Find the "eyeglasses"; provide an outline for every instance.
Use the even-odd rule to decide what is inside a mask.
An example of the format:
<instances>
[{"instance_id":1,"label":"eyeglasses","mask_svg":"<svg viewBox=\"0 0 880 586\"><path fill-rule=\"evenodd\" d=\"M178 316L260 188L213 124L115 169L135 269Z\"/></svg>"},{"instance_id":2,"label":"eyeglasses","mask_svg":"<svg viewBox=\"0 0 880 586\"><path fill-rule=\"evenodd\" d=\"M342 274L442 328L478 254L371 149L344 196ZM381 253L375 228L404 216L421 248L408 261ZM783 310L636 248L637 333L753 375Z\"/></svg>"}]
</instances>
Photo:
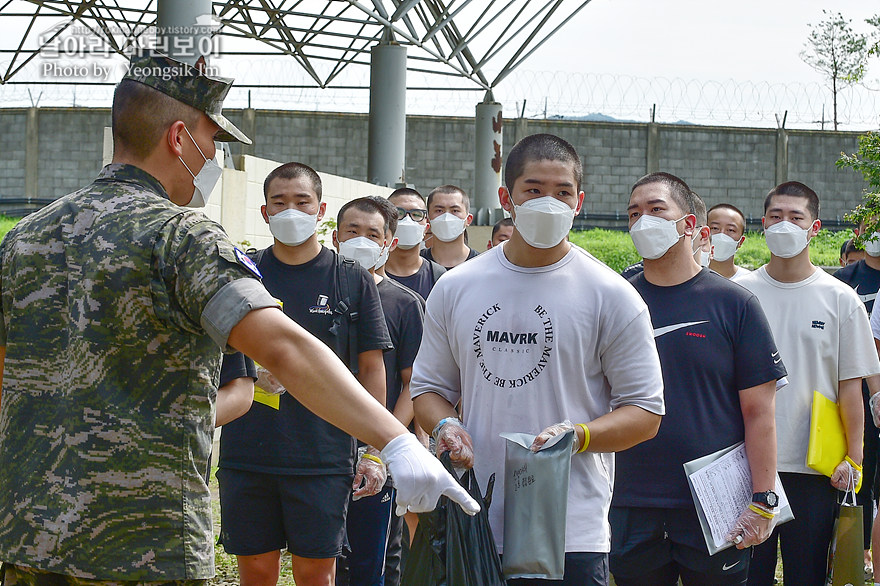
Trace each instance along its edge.
<instances>
[{"instance_id":1,"label":"eyeglasses","mask_svg":"<svg viewBox=\"0 0 880 586\"><path fill-rule=\"evenodd\" d=\"M397 207L398 220L403 220L408 214L414 222L421 222L427 218L427 209L417 209L407 210L401 207Z\"/></svg>"}]
</instances>

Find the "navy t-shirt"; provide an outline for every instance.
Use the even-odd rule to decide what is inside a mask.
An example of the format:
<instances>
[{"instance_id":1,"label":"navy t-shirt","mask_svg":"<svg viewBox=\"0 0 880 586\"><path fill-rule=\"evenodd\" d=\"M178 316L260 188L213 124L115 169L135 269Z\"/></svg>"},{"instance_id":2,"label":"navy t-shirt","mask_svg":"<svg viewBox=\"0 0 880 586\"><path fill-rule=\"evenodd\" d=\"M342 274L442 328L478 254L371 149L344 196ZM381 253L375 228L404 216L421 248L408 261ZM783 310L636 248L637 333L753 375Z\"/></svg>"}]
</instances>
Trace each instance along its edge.
<instances>
[{"instance_id":1,"label":"navy t-shirt","mask_svg":"<svg viewBox=\"0 0 880 586\"><path fill-rule=\"evenodd\" d=\"M385 278L377 285L384 315L392 343L394 347L383 355L386 373L386 405L389 411L393 411L402 389L401 371L412 367L421 342L424 318L425 302L418 294L389 278Z\"/></svg>"},{"instance_id":2,"label":"navy t-shirt","mask_svg":"<svg viewBox=\"0 0 880 586\"><path fill-rule=\"evenodd\" d=\"M400 276L394 275L388 271L387 266L385 271L387 276L420 295L423 299L427 299L437 279L446 272L446 269L437 263L429 260L422 257L423 261L417 272L409 276Z\"/></svg>"},{"instance_id":3,"label":"navy t-shirt","mask_svg":"<svg viewBox=\"0 0 880 586\"><path fill-rule=\"evenodd\" d=\"M287 392L280 396L278 409L255 401L247 414L223 427L220 452L220 467L276 474L299 475L353 473L355 444L352 437L313 414ZM271 295L282 301L284 313L336 351L336 338L330 331L333 324L333 311L340 297L341 286L338 278L337 253L325 248L312 260L301 265L287 265L278 260L269 248L264 251L257 264L263 276L263 283ZM361 295L359 307L353 308L360 315L349 330L357 337L358 352L390 349L391 345L375 282L370 274L358 265L348 268L354 272ZM339 356L347 363L348 356Z\"/></svg>"},{"instance_id":4,"label":"navy t-shirt","mask_svg":"<svg viewBox=\"0 0 880 586\"><path fill-rule=\"evenodd\" d=\"M693 503L682 464L744 440L744 426L738 392L786 376L767 320L756 297L744 288L705 268L694 277L681 285L663 287L651 285L641 273L630 279L649 307L663 375L666 410L656 437L617 454L613 506L678 508L692 507Z\"/></svg>"},{"instance_id":5,"label":"navy t-shirt","mask_svg":"<svg viewBox=\"0 0 880 586\"><path fill-rule=\"evenodd\" d=\"M644 269L642 260L636 263L627 267L619 274L626 279L631 280L635 276L643 272Z\"/></svg>"},{"instance_id":6,"label":"navy t-shirt","mask_svg":"<svg viewBox=\"0 0 880 586\"><path fill-rule=\"evenodd\" d=\"M433 256L430 248L421 251L420 253L422 257L426 259L431 261L436 262ZM469 247L469 252L465 262L472 259L480 254L479 252ZM443 267L447 270L450 270L455 267Z\"/></svg>"},{"instance_id":7,"label":"navy t-shirt","mask_svg":"<svg viewBox=\"0 0 880 586\"><path fill-rule=\"evenodd\" d=\"M880 271L872 268L867 265L865 260L860 260L836 271L833 276L846 283L852 287L864 304L869 316L871 315L876 296L880 287Z\"/></svg>"},{"instance_id":8,"label":"navy t-shirt","mask_svg":"<svg viewBox=\"0 0 880 586\"><path fill-rule=\"evenodd\" d=\"M242 353L237 352L232 354L224 354L221 366L219 381L219 386L221 387L238 378L250 377L256 380L257 376L256 369L253 361Z\"/></svg>"}]
</instances>

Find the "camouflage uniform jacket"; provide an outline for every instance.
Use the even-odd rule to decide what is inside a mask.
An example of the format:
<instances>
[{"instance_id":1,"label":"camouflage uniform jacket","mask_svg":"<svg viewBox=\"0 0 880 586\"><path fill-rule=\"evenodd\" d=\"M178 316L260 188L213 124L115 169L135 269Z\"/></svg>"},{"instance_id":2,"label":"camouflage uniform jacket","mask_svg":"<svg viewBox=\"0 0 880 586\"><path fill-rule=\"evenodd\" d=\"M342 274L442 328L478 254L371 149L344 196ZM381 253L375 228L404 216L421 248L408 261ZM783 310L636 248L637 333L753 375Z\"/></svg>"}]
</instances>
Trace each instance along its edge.
<instances>
[{"instance_id":1,"label":"camouflage uniform jacket","mask_svg":"<svg viewBox=\"0 0 880 586\"><path fill-rule=\"evenodd\" d=\"M202 477L212 440L214 402L220 357L231 328L251 309L276 306L257 278L244 265L220 226L200 213L173 205L158 180L136 167L116 164L105 167L94 183L22 219L0 245L0 344L6 347L0 421L0 560L66 575L103 580L161 580L210 578L213 574L213 547L209 492Z\"/></svg>"}]
</instances>

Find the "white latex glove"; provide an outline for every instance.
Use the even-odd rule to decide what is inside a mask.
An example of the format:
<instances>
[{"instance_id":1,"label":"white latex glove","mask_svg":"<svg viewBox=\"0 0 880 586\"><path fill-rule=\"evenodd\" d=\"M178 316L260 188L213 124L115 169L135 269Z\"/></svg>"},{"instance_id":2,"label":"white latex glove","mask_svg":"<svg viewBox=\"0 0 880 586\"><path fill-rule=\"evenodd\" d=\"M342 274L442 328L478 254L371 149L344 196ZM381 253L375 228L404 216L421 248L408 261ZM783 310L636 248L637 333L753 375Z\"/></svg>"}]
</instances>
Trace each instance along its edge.
<instances>
[{"instance_id":1,"label":"white latex glove","mask_svg":"<svg viewBox=\"0 0 880 586\"><path fill-rule=\"evenodd\" d=\"M356 472L352 486L353 491L352 500L356 501L361 498L375 495L381 491L387 479L387 469L383 462L378 462L370 456L380 459L378 451L373 448L368 448L366 451L359 459Z\"/></svg>"},{"instance_id":2,"label":"white latex glove","mask_svg":"<svg viewBox=\"0 0 880 586\"><path fill-rule=\"evenodd\" d=\"M426 512L434 509L441 495L446 496L460 505L466 514L475 515L481 507L454 478L448 473L439 460L429 453L412 433L404 433L390 441L381 452L381 458L385 463L393 479L397 493L396 515L400 516L407 512Z\"/></svg>"}]
</instances>

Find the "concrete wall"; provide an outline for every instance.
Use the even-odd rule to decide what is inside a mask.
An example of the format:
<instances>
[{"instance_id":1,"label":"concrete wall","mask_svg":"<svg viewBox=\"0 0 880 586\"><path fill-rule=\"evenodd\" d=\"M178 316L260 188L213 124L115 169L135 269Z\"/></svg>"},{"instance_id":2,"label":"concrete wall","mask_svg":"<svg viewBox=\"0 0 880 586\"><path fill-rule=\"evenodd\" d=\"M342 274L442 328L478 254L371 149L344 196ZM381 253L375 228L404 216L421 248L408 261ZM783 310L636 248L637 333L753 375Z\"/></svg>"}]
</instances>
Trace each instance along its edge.
<instances>
[{"instance_id":1,"label":"concrete wall","mask_svg":"<svg viewBox=\"0 0 880 586\"><path fill-rule=\"evenodd\" d=\"M856 172L835 169L834 163L841 151L855 152L859 133L823 131L783 131L768 129L543 120L508 120L504 128L504 153L522 136L544 131L565 137L579 150L585 169L586 214L623 214L631 183L649 170L667 170L685 179L711 205L722 202L732 203L754 218L761 217L763 195L781 179L801 180L816 189L822 199L822 218L836 221L857 204L866 185ZM0 109L0 199L24 197L30 186L32 197L55 198L88 183L100 169L104 126L109 125L109 109L44 108L31 112L31 134L27 134L29 109ZM273 161L300 160L327 174L361 180L367 175L367 115L259 110L230 110L226 114L256 141L252 147L232 146L233 155L247 154ZM452 183L473 190L473 166L474 122L472 118L412 116L408 118L406 181L424 193L442 183Z\"/></svg>"}]
</instances>

